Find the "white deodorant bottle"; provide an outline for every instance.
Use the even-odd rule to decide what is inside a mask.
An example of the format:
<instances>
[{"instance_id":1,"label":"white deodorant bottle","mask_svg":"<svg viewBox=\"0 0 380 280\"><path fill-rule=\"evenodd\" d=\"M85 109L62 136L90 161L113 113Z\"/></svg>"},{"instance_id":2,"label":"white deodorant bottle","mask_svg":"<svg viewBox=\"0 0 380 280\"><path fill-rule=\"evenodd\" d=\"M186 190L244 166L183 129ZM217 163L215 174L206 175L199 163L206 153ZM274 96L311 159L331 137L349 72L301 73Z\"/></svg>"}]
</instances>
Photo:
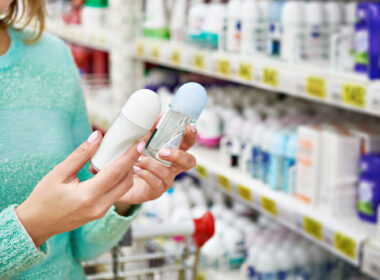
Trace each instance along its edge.
<instances>
[{"instance_id":1,"label":"white deodorant bottle","mask_svg":"<svg viewBox=\"0 0 380 280\"><path fill-rule=\"evenodd\" d=\"M125 104L107 132L99 148L91 160L92 167L97 171L102 170L114 161L130 147L147 134L153 126L159 115L161 110L161 104L158 95L153 91L146 89L141 89L132 94Z\"/></svg>"}]
</instances>

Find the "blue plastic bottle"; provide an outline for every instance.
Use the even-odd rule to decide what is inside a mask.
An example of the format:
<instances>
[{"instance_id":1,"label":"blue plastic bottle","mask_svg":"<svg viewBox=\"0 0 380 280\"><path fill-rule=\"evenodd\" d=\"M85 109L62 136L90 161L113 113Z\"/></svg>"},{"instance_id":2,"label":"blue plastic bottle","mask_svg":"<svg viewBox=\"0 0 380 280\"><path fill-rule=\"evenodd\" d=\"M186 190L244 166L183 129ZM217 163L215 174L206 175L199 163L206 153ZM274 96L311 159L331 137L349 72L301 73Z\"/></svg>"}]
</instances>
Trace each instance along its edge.
<instances>
[{"instance_id":1,"label":"blue plastic bottle","mask_svg":"<svg viewBox=\"0 0 380 280\"><path fill-rule=\"evenodd\" d=\"M268 14L269 27L268 34L268 54L272 56L280 56L281 52L281 47L282 31L281 20L282 10L285 3L284 1L280 0L276 0L270 3Z\"/></svg>"},{"instance_id":2,"label":"blue plastic bottle","mask_svg":"<svg viewBox=\"0 0 380 280\"><path fill-rule=\"evenodd\" d=\"M293 132L289 137L289 138L286 145L285 152L285 161L283 171L283 177L284 185L283 190L285 193L292 194L292 189L293 191L292 185L293 187L295 183L291 181L295 179L295 175L294 173L292 177L290 172L295 172L296 159L298 146L298 136L296 132Z\"/></svg>"},{"instance_id":3,"label":"blue plastic bottle","mask_svg":"<svg viewBox=\"0 0 380 280\"><path fill-rule=\"evenodd\" d=\"M368 154L361 157L360 164L360 169L361 173L359 177L358 192L358 205L357 203L359 217L364 221L372 223L377 223L378 219L378 214L377 212L380 205L380 156L373 154Z\"/></svg>"},{"instance_id":4,"label":"blue plastic bottle","mask_svg":"<svg viewBox=\"0 0 380 280\"><path fill-rule=\"evenodd\" d=\"M370 2L361 2L357 4L355 31L355 71L357 72L366 73L370 79L375 79L380 78L380 47L379 49L380 41L380 3Z\"/></svg>"},{"instance_id":5,"label":"blue plastic bottle","mask_svg":"<svg viewBox=\"0 0 380 280\"><path fill-rule=\"evenodd\" d=\"M282 190L284 185L283 171L285 163L285 150L289 135L284 131L279 131L273 136L271 143L270 156L271 158L269 170L269 185L271 189L278 190Z\"/></svg>"}]
</instances>

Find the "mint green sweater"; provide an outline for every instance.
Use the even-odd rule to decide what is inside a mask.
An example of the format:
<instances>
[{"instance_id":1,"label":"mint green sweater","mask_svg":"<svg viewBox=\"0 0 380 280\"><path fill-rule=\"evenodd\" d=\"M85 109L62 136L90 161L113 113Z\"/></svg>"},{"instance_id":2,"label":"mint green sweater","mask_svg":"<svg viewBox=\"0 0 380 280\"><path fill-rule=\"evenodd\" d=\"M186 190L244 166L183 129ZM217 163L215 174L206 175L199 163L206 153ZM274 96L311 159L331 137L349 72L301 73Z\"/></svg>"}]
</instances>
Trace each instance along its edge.
<instances>
[{"instance_id":1,"label":"mint green sweater","mask_svg":"<svg viewBox=\"0 0 380 280\"><path fill-rule=\"evenodd\" d=\"M56 165L63 160L81 143L86 140L91 131L88 121L79 77L69 50L61 40L46 34L36 44L24 45L22 38L27 34L7 28L12 40L9 50L0 59L0 212L0 279L83 279L84 275L80 262L95 258L108 250L119 241L129 226L130 222L137 214L137 206L128 217L121 217L112 209L101 219L85 225L73 231L60 234L52 237L37 249L31 239L18 220L14 208L25 200L39 181ZM80 171L78 176L81 181L90 178L91 174L87 166Z\"/></svg>"}]
</instances>

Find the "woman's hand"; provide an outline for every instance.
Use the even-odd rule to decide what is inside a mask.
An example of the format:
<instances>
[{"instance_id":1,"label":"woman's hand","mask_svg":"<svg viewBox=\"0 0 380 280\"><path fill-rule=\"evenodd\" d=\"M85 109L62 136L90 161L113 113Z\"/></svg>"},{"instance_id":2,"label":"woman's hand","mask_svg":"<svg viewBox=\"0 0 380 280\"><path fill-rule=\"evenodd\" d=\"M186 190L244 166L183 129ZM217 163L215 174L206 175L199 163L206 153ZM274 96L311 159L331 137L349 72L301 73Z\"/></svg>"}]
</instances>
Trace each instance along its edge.
<instances>
[{"instance_id":1,"label":"woman's hand","mask_svg":"<svg viewBox=\"0 0 380 280\"><path fill-rule=\"evenodd\" d=\"M128 190L124 196L115 203L116 211L121 215L125 214L128 209L130 204L138 204L155 199L162 195L167 190L172 187L175 177L180 173L190 169L195 166L196 162L195 158L186 151L196 143L196 131L194 126L188 126L180 146L179 149L175 149L161 150L159 153L160 158L167 161L172 162L171 166L167 167L145 156L141 156L140 160L135 164L134 169L135 173L134 178L134 183L132 188Z\"/></svg>"},{"instance_id":2,"label":"woman's hand","mask_svg":"<svg viewBox=\"0 0 380 280\"><path fill-rule=\"evenodd\" d=\"M95 153L100 144L102 136L97 131L90 135L89 139L78 148L61 163L59 164L40 181L31 194L23 203L16 208L16 213L19 219L33 240L37 247L43 243L50 237L54 235L75 229L89 222L103 217L114 203L117 200L130 190L133 184L133 167L135 163L140 156L145 146L145 142L142 141L132 147L109 166L87 181L80 182L76 175L79 171Z\"/></svg>"}]
</instances>

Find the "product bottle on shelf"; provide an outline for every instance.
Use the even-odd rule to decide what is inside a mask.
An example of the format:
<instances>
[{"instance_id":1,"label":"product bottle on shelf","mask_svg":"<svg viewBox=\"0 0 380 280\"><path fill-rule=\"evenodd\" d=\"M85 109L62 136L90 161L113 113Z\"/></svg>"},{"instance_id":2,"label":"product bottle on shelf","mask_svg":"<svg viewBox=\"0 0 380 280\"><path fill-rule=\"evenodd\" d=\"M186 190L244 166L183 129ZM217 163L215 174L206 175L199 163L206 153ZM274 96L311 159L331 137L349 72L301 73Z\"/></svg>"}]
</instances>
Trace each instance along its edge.
<instances>
[{"instance_id":1,"label":"product bottle on shelf","mask_svg":"<svg viewBox=\"0 0 380 280\"><path fill-rule=\"evenodd\" d=\"M343 24L343 14L344 12L342 3L335 1L329 1L324 3L324 8L326 15L326 31L324 35L324 52L323 57L328 59L331 52L331 50L332 36L338 34L340 30L340 28Z\"/></svg>"},{"instance_id":2,"label":"product bottle on shelf","mask_svg":"<svg viewBox=\"0 0 380 280\"><path fill-rule=\"evenodd\" d=\"M261 158L262 172L261 176L262 175L261 179L263 183L268 184L269 184L270 172L271 163L272 159L271 154L271 143L272 139L274 136L279 130L281 125L280 124L278 120L274 119L267 122L267 126L261 138L262 155Z\"/></svg>"},{"instance_id":3,"label":"product bottle on shelf","mask_svg":"<svg viewBox=\"0 0 380 280\"><path fill-rule=\"evenodd\" d=\"M144 32L144 36L153 38L166 39L170 38L170 31L169 33L167 14L166 16L164 0L147 0L146 3L145 17L143 25Z\"/></svg>"},{"instance_id":4,"label":"product bottle on shelf","mask_svg":"<svg viewBox=\"0 0 380 280\"><path fill-rule=\"evenodd\" d=\"M108 4L108 0L86 0L81 12L81 22L84 28L89 29L93 29L98 30L99 28L103 28L108 26L109 24L108 13L109 13Z\"/></svg>"},{"instance_id":5,"label":"product bottle on shelf","mask_svg":"<svg viewBox=\"0 0 380 280\"><path fill-rule=\"evenodd\" d=\"M171 40L178 42L185 42L185 36L186 18L187 4L187 0L176 0L174 3L173 10L171 14L170 25L170 36Z\"/></svg>"},{"instance_id":6,"label":"product bottle on shelf","mask_svg":"<svg viewBox=\"0 0 380 280\"><path fill-rule=\"evenodd\" d=\"M160 162L160 163L169 167L171 163L161 159L158 154L159 150L165 148L178 148L180 144L187 125L195 125L195 124L207 102L207 94L204 88L200 84L194 83L187 83L179 88L168 109L157 125L157 126L146 146L145 151L145 155Z\"/></svg>"},{"instance_id":7,"label":"product bottle on shelf","mask_svg":"<svg viewBox=\"0 0 380 280\"><path fill-rule=\"evenodd\" d=\"M325 46L324 41L326 30L326 15L324 9L323 3L319 1L310 1L305 4L306 6L305 18L306 22L306 57L308 61L320 63L322 59L325 52L324 48Z\"/></svg>"},{"instance_id":8,"label":"product bottle on shelf","mask_svg":"<svg viewBox=\"0 0 380 280\"><path fill-rule=\"evenodd\" d=\"M218 49L221 50L225 47L225 24L227 13L226 4L222 4L220 0L213 0L213 2L209 5L207 13L204 24L203 23L202 38L204 39L206 48L214 50Z\"/></svg>"},{"instance_id":9,"label":"product bottle on shelf","mask_svg":"<svg viewBox=\"0 0 380 280\"><path fill-rule=\"evenodd\" d=\"M190 43L194 44L198 46L203 46L204 42L204 40L202 36L203 25L208 11L208 5L202 2L204 1L202 0L192 0L189 8L187 26L188 26L187 31L187 37Z\"/></svg>"},{"instance_id":10,"label":"product bottle on shelf","mask_svg":"<svg viewBox=\"0 0 380 280\"><path fill-rule=\"evenodd\" d=\"M270 187L274 190L279 190L283 191L284 185L283 171L285 164L285 151L288 140L289 134L287 130L281 130L275 133L270 141L270 156L271 160L270 161L269 178L268 183Z\"/></svg>"},{"instance_id":11,"label":"product bottle on shelf","mask_svg":"<svg viewBox=\"0 0 380 280\"><path fill-rule=\"evenodd\" d=\"M305 9L305 3L302 1L293 0L291 1L286 1L282 11L282 18L281 18L283 30L282 40L281 55L282 59L291 62L299 61L305 58Z\"/></svg>"},{"instance_id":12,"label":"product bottle on shelf","mask_svg":"<svg viewBox=\"0 0 380 280\"><path fill-rule=\"evenodd\" d=\"M229 0L227 7L227 22L226 47L227 51L236 53L240 51L241 43L242 32L241 27L242 23L241 20L241 16L242 0Z\"/></svg>"},{"instance_id":13,"label":"product bottle on shelf","mask_svg":"<svg viewBox=\"0 0 380 280\"><path fill-rule=\"evenodd\" d=\"M258 0L244 0L242 5L241 14L242 21L241 26L241 55L247 55L264 52L265 50L265 38L267 30L265 27L264 20L262 16L262 11Z\"/></svg>"},{"instance_id":14,"label":"product bottle on shelf","mask_svg":"<svg viewBox=\"0 0 380 280\"><path fill-rule=\"evenodd\" d=\"M270 56L280 56L281 54L282 35L281 16L283 7L285 2L282 0L274 0L269 4L268 17L269 24L268 37L268 51L267 51Z\"/></svg>"},{"instance_id":15,"label":"product bottle on shelf","mask_svg":"<svg viewBox=\"0 0 380 280\"><path fill-rule=\"evenodd\" d=\"M283 172L283 178L284 184L283 191L288 194L293 195L295 190L296 167L297 145L298 139L297 134L298 133L294 132L289 136L285 149L285 160Z\"/></svg>"}]
</instances>

